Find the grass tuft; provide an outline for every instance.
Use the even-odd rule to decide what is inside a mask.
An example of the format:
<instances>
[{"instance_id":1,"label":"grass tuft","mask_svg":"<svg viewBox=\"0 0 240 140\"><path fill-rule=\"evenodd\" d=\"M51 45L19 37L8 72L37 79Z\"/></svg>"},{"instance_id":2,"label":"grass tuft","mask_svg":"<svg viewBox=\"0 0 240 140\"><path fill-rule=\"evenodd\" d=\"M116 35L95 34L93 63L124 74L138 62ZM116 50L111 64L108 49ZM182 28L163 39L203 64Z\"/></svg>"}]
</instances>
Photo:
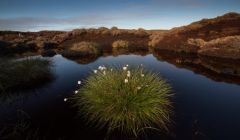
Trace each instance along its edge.
<instances>
[{"instance_id":1,"label":"grass tuft","mask_svg":"<svg viewBox=\"0 0 240 140\"><path fill-rule=\"evenodd\" d=\"M24 89L29 89L41 84L47 81L52 79L52 75L50 65L51 67L51 61L44 59L30 59L18 60L0 59L0 93L12 92Z\"/></svg>"},{"instance_id":2,"label":"grass tuft","mask_svg":"<svg viewBox=\"0 0 240 140\"><path fill-rule=\"evenodd\" d=\"M129 66L125 66L122 68L108 68L100 66L98 70L94 70L92 75L84 81L83 86L76 92L78 93L74 95L73 100L76 106L79 107L79 114L84 116L88 121L89 124L98 128L103 128L107 127L109 133L117 130L137 137L141 133L145 130L150 128L160 130L168 130L168 125L170 124L171 104L169 99L171 91L171 87L157 74L149 72L144 71L143 67L139 67L134 69L129 69Z\"/></svg>"}]
</instances>

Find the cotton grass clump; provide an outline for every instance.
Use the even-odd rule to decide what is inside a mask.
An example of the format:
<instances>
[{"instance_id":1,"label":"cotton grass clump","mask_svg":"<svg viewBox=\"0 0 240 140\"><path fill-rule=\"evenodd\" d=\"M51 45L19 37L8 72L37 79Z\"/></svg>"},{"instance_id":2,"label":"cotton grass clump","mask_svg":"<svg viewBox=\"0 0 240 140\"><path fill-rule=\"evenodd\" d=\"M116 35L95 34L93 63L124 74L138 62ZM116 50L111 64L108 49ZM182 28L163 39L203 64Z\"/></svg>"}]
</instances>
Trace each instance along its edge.
<instances>
[{"instance_id":1,"label":"cotton grass clump","mask_svg":"<svg viewBox=\"0 0 240 140\"><path fill-rule=\"evenodd\" d=\"M117 130L137 137L140 133L145 131L146 129L163 130L167 130L170 123L170 112L171 104L169 99L171 91L171 87L157 74L149 72L144 71L142 66L134 69L130 69L128 65L120 68L108 68L104 66L99 66L99 68L93 71L91 75L83 82L77 93L73 95L73 100L75 104L79 109L79 113L85 117L90 125L94 126L98 128L107 128L109 133Z\"/></svg>"}]
</instances>

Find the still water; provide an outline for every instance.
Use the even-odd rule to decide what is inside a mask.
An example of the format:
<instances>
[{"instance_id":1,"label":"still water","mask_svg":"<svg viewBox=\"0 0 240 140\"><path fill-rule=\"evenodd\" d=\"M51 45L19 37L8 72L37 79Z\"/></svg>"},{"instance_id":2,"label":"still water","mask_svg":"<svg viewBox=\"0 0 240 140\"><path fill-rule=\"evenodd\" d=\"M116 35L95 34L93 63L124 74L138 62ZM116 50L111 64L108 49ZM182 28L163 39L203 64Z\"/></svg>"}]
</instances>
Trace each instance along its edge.
<instances>
[{"instance_id":1,"label":"still water","mask_svg":"<svg viewBox=\"0 0 240 140\"><path fill-rule=\"evenodd\" d=\"M10 99L2 99L0 106L0 124L7 124L13 122L17 119L17 112L20 110L26 113L32 124L48 139L64 139L68 140L91 139L101 140L105 138L105 130L94 130L94 128L89 128L77 115L77 111L70 102L63 102L64 98L72 97L74 91L77 87L77 81L85 79L90 73L100 65L123 65L128 64L132 66L143 64L146 69L158 73L173 87L174 95L172 98L173 108L172 124L169 133L160 135L154 134L144 139L202 139L219 140L232 139L230 140L240 139L240 81L239 77L240 69L240 65L235 63L225 63L201 59L194 56L180 57L158 53L156 54L146 54L142 55L136 54L106 55L93 60L72 60L65 58L60 55L56 55L50 58L45 58L52 60L53 64L52 70L55 76L54 80L43 86L32 91L28 91Z\"/></svg>"}]
</instances>

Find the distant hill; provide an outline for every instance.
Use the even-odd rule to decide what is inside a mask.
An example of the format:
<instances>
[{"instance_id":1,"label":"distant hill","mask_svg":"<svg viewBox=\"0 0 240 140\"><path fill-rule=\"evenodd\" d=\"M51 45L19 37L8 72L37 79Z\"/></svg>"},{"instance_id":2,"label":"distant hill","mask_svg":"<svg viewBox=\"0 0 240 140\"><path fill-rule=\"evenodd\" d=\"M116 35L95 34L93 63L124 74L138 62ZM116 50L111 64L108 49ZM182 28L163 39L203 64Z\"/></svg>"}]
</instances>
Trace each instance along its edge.
<instances>
[{"instance_id":1,"label":"distant hill","mask_svg":"<svg viewBox=\"0 0 240 140\"><path fill-rule=\"evenodd\" d=\"M158 40L155 40L154 47L161 49L174 51L179 52L193 53L197 53L200 55L204 55L218 57L231 58L236 59L240 59L240 13L227 13L225 15L210 19L203 19L199 21L188 24L190 25L174 28L158 37Z\"/></svg>"}]
</instances>

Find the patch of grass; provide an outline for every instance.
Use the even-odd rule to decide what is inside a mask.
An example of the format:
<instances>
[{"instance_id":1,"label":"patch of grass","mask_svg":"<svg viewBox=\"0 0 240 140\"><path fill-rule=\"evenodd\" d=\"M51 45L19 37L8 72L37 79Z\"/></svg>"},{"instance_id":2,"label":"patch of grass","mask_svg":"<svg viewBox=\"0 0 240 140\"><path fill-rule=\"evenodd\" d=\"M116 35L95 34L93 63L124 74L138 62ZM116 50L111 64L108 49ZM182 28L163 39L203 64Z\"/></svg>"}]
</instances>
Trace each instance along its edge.
<instances>
[{"instance_id":1,"label":"patch of grass","mask_svg":"<svg viewBox=\"0 0 240 140\"><path fill-rule=\"evenodd\" d=\"M0 59L0 93L11 92L12 92L24 89L29 89L41 84L52 79L52 74L50 69L51 63L51 61L44 59L30 59L18 60Z\"/></svg>"},{"instance_id":2,"label":"patch of grass","mask_svg":"<svg viewBox=\"0 0 240 140\"><path fill-rule=\"evenodd\" d=\"M121 68L108 68L99 66L99 70L94 70L93 74L83 82L83 86L78 90L75 93L73 100L76 106L79 107L79 113L85 117L90 125L94 126L98 128L103 128L107 127L109 133L115 131L115 130L123 132L136 137L141 133L148 129L161 130L168 130L168 125L170 124L171 104L169 98L171 95L171 87L157 74L149 72L144 71L143 67L140 67L130 70L128 66Z\"/></svg>"},{"instance_id":3,"label":"patch of grass","mask_svg":"<svg viewBox=\"0 0 240 140\"><path fill-rule=\"evenodd\" d=\"M83 42L73 44L73 45L70 49L70 50L79 52L85 54L94 55L99 54L99 51L98 44L91 42L87 42L83 41Z\"/></svg>"},{"instance_id":4,"label":"patch of grass","mask_svg":"<svg viewBox=\"0 0 240 140\"><path fill-rule=\"evenodd\" d=\"M98 45L98 44L91 42L87 42L83 41L83 42L73 44L71 48L67 50L66 49L63 53L63 56L68 57L78 57L93 56L97 56L101 54L101 50Z\"/></svg>"},{"instance_id":5,"label":"patch of grass","mask_svg":"<svg viewBox=\"0 0 240 140\"><path fill-rule=\"evenodd\" d=\"M116 40L118 41L114 41L112 45L113 48L128 48L129 46L129 42L128 41L120 40Z\"/></svg>"}]
</instances>

